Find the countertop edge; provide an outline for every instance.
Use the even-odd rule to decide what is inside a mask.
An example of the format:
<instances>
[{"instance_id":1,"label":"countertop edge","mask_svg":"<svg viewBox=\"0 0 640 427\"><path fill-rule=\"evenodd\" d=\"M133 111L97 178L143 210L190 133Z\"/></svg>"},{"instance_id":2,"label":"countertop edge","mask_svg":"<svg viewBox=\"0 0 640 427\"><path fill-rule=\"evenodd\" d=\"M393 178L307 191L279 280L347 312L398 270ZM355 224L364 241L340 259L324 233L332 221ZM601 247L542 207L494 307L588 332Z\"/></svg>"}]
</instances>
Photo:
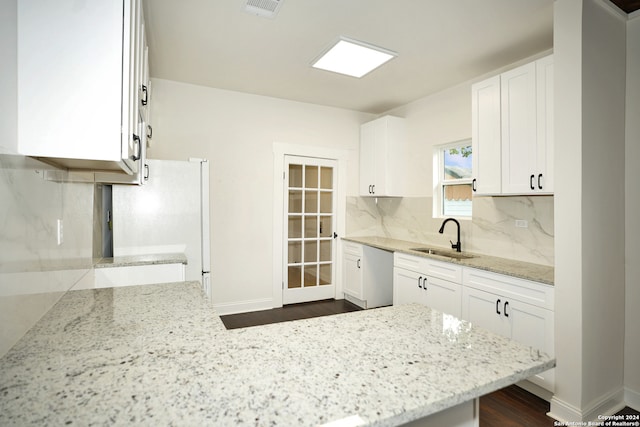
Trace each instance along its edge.
<instances>
[{"instance_id":1,"label":"countertop edge","mask_svg":"<svg viewBox=\"0 0 640 427\"><path fill-rule=\"evenodd\" d=\"M160 254L149 254L125 256L120 256L108 258L102 258L95 263L93 267L96 268L109 268L118 267L141 266L149 265L172 264L187 264L187 259L185 253L162 253Z\"/></svg>"},{"instance_id":2,"label":"countertop edge","mask_svg":"<svg viewBox=\"0 0 640 427\"><path fill-rule=\"evenodd\" d=\"M448 263L487 271L554 286L554 267L515 260L468 252L474 258L466 259L456 259L415 251L410 248L429 246L446 251L452 250L429 244L413 242L376 236L347 236L341 238L342 240L361 244L391 252L398 252Z\"/></svg>"}]
</instances>

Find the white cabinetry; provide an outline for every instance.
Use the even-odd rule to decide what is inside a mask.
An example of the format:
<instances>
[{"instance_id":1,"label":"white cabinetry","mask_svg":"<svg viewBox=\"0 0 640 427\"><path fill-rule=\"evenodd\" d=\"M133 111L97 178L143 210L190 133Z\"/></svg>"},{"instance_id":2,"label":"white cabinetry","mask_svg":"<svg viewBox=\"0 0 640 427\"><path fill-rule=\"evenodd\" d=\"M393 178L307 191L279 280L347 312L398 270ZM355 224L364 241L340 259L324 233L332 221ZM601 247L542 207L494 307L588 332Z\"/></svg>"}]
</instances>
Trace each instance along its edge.
<instances>
[{"instance_id":1,"label":"white cabinetry","mask_svg":"<svg viewBox=\"0 0 640 427\"><path fill-rule=\"evenodd\" d=\"M109 267L95 269L95 288L130 286L163 283L181 282L185 280L185 265L181 263L176 263L172 264L164 264L133 266Z\"/></svg>"},{"instance_id":2,"label":"white cabinetry","mask_svg":"<svg viewBox=\"0 0 640 427\"><path fill-rule=\"evenodd\" d=\"M360 177L359 192L361 196L403 196L405 191L405 174L407 158L406 156L407 150L405 119L391 116L385 116L361 125L360 144Z\"/></svg>"},{"instance_id":3,"label":"white cabinetry","mask_svg":"<svg viewBox=\"0 0 640 427\"><path fill-rule=\"evenodd\" d=\"M134 134L140 137L139 167L130 175L114 172L95 172L95 182L117 184L132 184L143 185L149 178L150 172L146 157L147 149L151 141L150 108L150 83L148 65L148 48L146 39L144 18L141 7L138 7L135 19L135 57L132 64L132 77L136 83L132 89L130 98L131 106L130 112L136 117Z\"/></svg>"},{"instance_id":4,"label":"white cabinetry","mask_svg":"<svg viewBox=\"0 0 640 427\"><path fill-rule=\"evenodd\" d=\"M462 318L491 331L545 352L550 355L554 355L554 294L552 286L476 269L465 267L463 271L462 310ZM554 370L549 370L528 380L550 391L554 390Z\"/></svg>"},{"instance_id":5,"label":"white cabinetry","mask_svg":"<svg viewBox=\"0 0 640 427\"><path fill-rule=\"evenodd\" d=\"M548 56L473 85L472 86L472 131L474 170L473 187L476 195L508 194L513 195L538 194L553 194L553 56Z\"/></svg>"},{"instance_id":6,"label":"white cabinetry","mask_svg":"<svg viewBox=\"0 0 640 427\"><path fill-rule=\"evenodd\" d=\"M392 305L393 273L393 253L357 243L343 241L343 291L347 299L365 308L370 308L388 305Z\"/></svg>"},{"instance_id":7,"label":"white cabinetry","mask_svg":"<svg viewBox=\"0 0 640 427\"><path fill-rule=\"evenodd\" d=\"M472 186L475 195L482 195L499 194L501 190L501 171L500 106L500 76L496 76L482 82L472 85L472 146L473 152L472 159L473 177Z\"/></svg>"},{"instance_id":8,"label":"white cabinetry","mask_svg":"<svg viewBox=\"0 0 640 427\"><path fill-rule=\"evenodd\" d=\"M142 8L140 0L101 1L90 0L79 3L73 0L50 2L39 0L21 0L18 5L18 153L43 159L70 169L115 170L135 173L140 167L141 144L138 105L138 79L141 62L140 41L142 37Z\"/></svg>"},{"instance_id":9,"label":"white cabinetry","mask_svg":"<svg viewBox=\"0 0 640 427\"><path fill-rule=\"evenodd\" d=\"M393 304L419 303L449 314L459 317L461 316L462 272L462 267L449 263L436 261L426 258L413 256L401 253L394 253L394 259Z\"/></svg>"}]
</instances>

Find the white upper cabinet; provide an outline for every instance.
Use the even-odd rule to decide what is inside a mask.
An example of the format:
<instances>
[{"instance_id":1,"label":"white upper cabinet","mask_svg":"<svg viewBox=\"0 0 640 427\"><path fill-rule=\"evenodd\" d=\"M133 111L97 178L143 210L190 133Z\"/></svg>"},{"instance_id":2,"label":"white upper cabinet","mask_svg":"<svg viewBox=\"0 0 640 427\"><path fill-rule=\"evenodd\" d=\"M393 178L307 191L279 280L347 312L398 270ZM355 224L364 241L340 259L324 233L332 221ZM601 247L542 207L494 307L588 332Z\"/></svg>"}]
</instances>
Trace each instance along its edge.
<instances>
[{"instance_id":1,"label":"white upper cabinet","mask_svg":"<svg viewBox=\"0 0 640 427\"><path fill-rule=\"evenodd\" d=\"M21 0L18 4L18 152L23 155L45 158L49 161L70 169L116 170L134 173L140 169L141 138L139 134L138 89L142 11L141 0L104 1L100 0L60 0L53 2L41 0Z\"/></svg>"},{"instance_id":2,"label":"white upper cabinet","mask_svg":"<svg viewBox=\"0 0 640 427\"><path fill-rule=\"evenodd\" d=\"M536 61L537 119L537 148L536 155L537 163L535 171L539 174L536 177L535 184L539 193L545 193L552 194L554 191L554 67L553 56L549 56Z\"/></svg>"},{"instance_id":3,"label":"white upper cabinet","mask_svg":"<svg viewBox=\"0 0 640 427\"><path fill-rule=\"evenodd\" d=\"M501 143L500 114L501 108L500 101L500 76L496 76L482 82L472 85L472 137L473 153L472 160L473 176L472 187L475 195L482 195L501 194Z\"/></svg>"},{"instance_id":4,"label":"white upper cabinet","mask_svg":"<svg viewBox=\"0 0 640 427\"><path fill-rule=\"evenodd\" d=\"M405 122L403 118L385 116L361 125L360 144L360 179L359 192L361 196L403 196L405 191L405 174L407 158L406 156L407 148Z\"/></svg>"},{"instance_id":5,"label":"white upper cabinet","mask_svg":"<svg viewBox=\"0 0 640 427\"><path fill-rule=\"evenodd\" d=\"M472 130L474 165L474 190L476 195L510 195L553 194L553 56L548 56L539 60L519 67L472 86Z\"/></svg>"}]
</instances>

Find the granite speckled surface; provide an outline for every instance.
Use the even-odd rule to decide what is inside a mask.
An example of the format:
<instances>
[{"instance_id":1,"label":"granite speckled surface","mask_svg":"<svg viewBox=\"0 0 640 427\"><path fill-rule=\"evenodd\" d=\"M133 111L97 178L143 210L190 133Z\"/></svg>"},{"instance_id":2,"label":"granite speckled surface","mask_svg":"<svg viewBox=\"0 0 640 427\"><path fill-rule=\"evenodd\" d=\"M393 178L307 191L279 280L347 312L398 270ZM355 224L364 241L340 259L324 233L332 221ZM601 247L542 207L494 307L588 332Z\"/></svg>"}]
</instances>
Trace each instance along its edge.
<instances>
[{"instance_id":1,"label":"granite speckled surface","mask_svg":"<svg viewBox=\"0 0 640 427\"><path fill-rule=\"evenodd\" d=\"M68 292L0 361L0 425L120 425L136 423L159 425L317 425L358 414L370 425L391 426L414 420L493 391L553 367L556 361L547 355L421 305L405 305L227 331L201 292L199 282L179 283Z\"/></svg>"},{"instance_id":2,"label":"granite speckled surface","mask_svg":"<svg viewBox=\"0 0 640 427\"><path fill-rule=\"evenodd\" d=\"M360 243L381 249L396 252L400 252L439 260L502 274L551 285L554 285L554 268L550 266L518 261L468 252L463 253L473 255L473 258L458 259L419 252L411 249L418 248L431 247L453 253L454 251L449 248L442 248L435 246L383 237L369 236L363 237L342 237L343 240Z\"/></svg>"},{"instance_id":3,"label":"granite speckled surface","mask_svg":"<svg viewBox=\"0 0 640 427\"><path fill-rule=\"evenodd\" d=\"M129 266L155 265L162 264L177 264L175 263L187 264L187 256L183 253L164 253L162 254L149 254L125 256L120 256L109 258L103 258L95 263L94 268L124 267Z\"/></svg>"}]
</instances>

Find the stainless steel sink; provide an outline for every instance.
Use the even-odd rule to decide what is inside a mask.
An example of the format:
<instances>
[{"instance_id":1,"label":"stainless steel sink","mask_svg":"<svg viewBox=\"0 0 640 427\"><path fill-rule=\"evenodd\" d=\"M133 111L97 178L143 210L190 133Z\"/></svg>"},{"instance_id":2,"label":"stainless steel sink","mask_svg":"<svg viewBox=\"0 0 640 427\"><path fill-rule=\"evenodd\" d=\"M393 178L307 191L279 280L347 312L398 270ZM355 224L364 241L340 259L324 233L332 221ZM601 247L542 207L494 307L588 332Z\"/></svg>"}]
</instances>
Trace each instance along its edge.
<instances>
[{"instance_id":1,"label":"stainless steel sink","mask_svg":"<svg viewBox=\"0 0 640 427\"><path fill-rule=\"evenodd\" d=\"M459 252L445 250L430 248L411 248L411 250L433 255L451 258L456 259L467 259L474 258L474 255L467 254Z\"/></svg>"}]
</instances>

